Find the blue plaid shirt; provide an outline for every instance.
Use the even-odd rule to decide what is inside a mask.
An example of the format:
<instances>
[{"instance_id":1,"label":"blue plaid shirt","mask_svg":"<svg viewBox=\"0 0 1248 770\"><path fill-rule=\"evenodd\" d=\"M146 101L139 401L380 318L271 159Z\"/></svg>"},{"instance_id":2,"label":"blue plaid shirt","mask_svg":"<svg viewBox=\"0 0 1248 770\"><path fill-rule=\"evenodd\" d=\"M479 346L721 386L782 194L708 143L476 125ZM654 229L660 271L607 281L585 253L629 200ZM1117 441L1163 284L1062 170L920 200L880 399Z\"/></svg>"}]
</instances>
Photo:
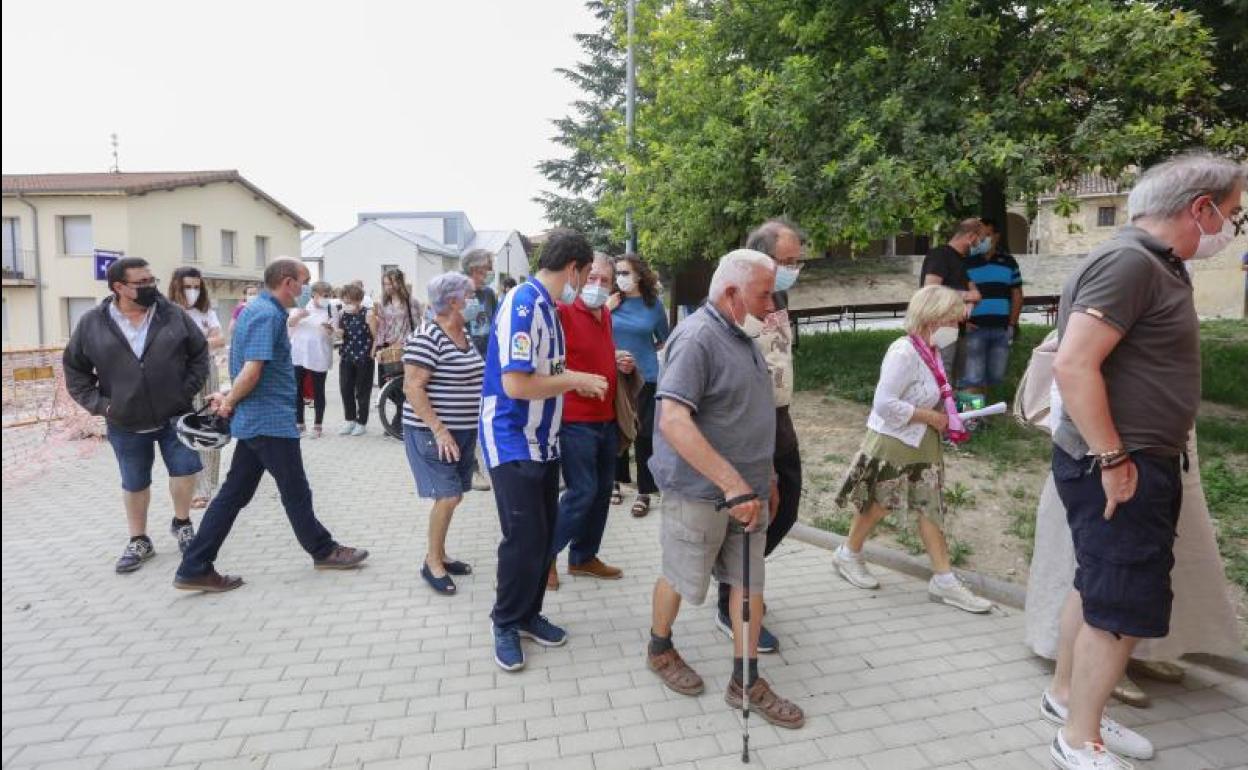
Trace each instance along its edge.
<instances>
[{"instance_id":1,"label":"blue plaid shirt","mask_svg":"<svg viewBox=\"0 0 1248 770\"><path fill-rule=\"evenodd\" d=\"M237 319L230 350L230 374L236 379L247 361L264 361L262 374L255 388L238 404L231 418L230 429L234 438L245 439L261 436L299 439L295 418L296 383L287 328L288 312L269 292L265 291L244 309Z\"/></svg>"}]
</instances>

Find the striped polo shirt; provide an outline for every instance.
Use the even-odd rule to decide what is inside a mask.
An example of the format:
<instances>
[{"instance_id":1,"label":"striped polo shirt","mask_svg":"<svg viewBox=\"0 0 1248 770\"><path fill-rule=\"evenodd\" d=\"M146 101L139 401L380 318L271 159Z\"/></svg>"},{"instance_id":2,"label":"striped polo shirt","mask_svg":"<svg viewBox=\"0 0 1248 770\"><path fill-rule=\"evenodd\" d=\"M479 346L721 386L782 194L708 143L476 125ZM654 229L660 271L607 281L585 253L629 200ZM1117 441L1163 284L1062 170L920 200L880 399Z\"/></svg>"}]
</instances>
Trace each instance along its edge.
<instances>
[{"instance_id":1,"label":"striped polo shirt","mask_svg":"<svg viewBox=\"0 0 1248 770\"><path fill-rule=\"evenodd\" d=\"M988 328L1005 328L1008 324L1010 314L1013 290L1023 285L1018 263L1011 255L998 252L986 257L968 257L965 264L968 277L973 281L983 297L972 310L970 321L978 326Z\"/></svg>"},{"instance_id":2,"label":"striped polo shirt","mask_svg":"<svg viewBox=\"0 0 1248 770\"><path fill-rule=\"evenodd\" d=\"M503 374L510 372L533 373L544 376L556 375L564 371L566 352L564 335L555 304L544 286L533 277L505 296L497 311L486 357L480 424L480 439L486 463L491 468L513 461L547 462L559 459L557 434L561 425L563 395L535 401L509 398L503 388Z\"/></svg>"},{"instance_id":3,"label":"striped polo shirt","mask_svg":"<svg viewBox=\"0 0 1248 770\"><path fill-rule=\"evenodd\" d=\"M449 430L476 430L478 422L484 362L469 339L466 349L462 349L435 323L424 323L417 332L408 336L405 345L403 360L404 364L422 367L431 373L425 388L433 409L439 419ZM416 414L406 400L403 409L403 425L419 429L431 429Z\"/></svg>"}]
</instances>

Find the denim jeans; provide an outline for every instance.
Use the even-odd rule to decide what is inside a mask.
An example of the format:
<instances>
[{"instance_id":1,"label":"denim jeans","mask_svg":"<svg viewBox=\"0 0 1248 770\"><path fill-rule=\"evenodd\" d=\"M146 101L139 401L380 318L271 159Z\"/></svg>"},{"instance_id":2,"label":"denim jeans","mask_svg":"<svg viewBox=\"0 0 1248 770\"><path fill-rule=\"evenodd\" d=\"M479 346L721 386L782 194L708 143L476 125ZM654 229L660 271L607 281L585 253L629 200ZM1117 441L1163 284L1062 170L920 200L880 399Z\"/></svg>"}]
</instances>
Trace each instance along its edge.
<instances>
[{"instance_id":1,"label":"denim jeans","mask_svg":"<svg viewBox=\"0 0 1248 770\"><path fill-rule=\"evenodd\" d=\"M1010 347L1008 328L979 327L966 333L966 362L959 385L963 387L982 387L1002 384L1009 361Z\"/></svg>"},{"instance_id":2,"label":"denim jeans","mask_svg":"<svg viewBox=\"0 0 1248 770\"><path fill-rule=\"evenodd\" d=\"M329 555L337 545L330 534L317 518L313 510L312 494L303 466L299 439L260 436L237 441L230 468L223 484L201 519L199 531L185 553L176 574L182 578L196 577L210 570L240 511L250 503L265 472L273 475L285 512L300 545L316 560Z\"/></svg>"},{"instance_id":3,"label":"denim jeans","mask_svg":"<svg viewBox=\"0 0 1248 770\"><path fill-rule=\"evenodd\" d=\"M139 433L125 430L112 425L107 425L107 438L115 453L120 470L123 489L128 492L142 492L150 487L156 447L159 446L169 477L182 477L199 473L203 467L198 453L184 445L177 439L172 420L157 431Z\"/></svg>"},{"instance_id":4,"label":"denim jeans","mask_svg":"<svg viewBox=\"0 0 1248 770\"><path fill-rule=\"evenodd\" d=\"M566 489L560 498L552 550L554 556L570 545L569 564L574 565L584 564L597 556L606 525L614 479L618 441L618 429L615 421L602 422L564 423L560 430L561 463Z\"/></svg>"}]
</instances>

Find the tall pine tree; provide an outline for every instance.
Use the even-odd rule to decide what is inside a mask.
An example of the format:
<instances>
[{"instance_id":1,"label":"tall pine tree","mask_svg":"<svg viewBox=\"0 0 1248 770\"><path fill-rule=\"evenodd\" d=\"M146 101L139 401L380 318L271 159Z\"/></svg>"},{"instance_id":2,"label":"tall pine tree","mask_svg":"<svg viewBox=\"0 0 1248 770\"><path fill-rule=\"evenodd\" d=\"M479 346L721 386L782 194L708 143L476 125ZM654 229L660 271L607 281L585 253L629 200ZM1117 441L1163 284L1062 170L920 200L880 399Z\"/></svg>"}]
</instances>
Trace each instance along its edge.
<instances>
[{"instance_id":1,"label":"tall pine tree","mask_svg":"<svg viewBox=\"0 0 1248 770\"><path fill-rule=\"evenodd\" d=\"M587 235L596 248L613 254L622 251L621 239L614 236L611 225L599 217L595 210L608 185L607 169L619 162L610 149L612 138L623 123L626 69L626 53L615 33L617 23L622 14L622 4L608 0L587 0L586 7L600 23L598 31L575 35L585 58L572 68L558 68L556 72L570 81L582 92L582 97L571 104L571 114L552 121L558 132L551 140L570 151L568 157L541 161L536 168L556 187L556 191L543 191L533 199L544 207L546 218L553 226L571 227Z\"/></svg>"}]
</instances>

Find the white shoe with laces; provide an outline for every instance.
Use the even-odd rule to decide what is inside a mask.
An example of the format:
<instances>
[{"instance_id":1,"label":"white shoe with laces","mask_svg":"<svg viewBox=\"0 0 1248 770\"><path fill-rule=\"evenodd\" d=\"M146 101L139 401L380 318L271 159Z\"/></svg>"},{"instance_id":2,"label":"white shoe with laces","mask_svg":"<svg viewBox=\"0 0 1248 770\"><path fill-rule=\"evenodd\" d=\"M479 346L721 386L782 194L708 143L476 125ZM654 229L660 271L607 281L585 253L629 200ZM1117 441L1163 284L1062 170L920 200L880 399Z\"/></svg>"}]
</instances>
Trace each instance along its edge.
<instances>
[{"instance_id":1,"label":"white shoe with laces","mask_svg":"<svg viewBox=\"0 0 1248 770\"><path fill-rule=\"evenodd\" d=\"M838 574L851 584L862 589L877 589L880 585L879 581L871 574L861 553L856 554L841 546L836 549L833 554L833 562Z\"/></svg>"},{"instance_id":2,"label":"white shoe with laces","mask_svg":"<svg viewBox=\"0 0 1248 770\"><path fill-rule=\"evenodd\" d=\"M1100 723L1101 738L1107 748L1113 753L1132 758L1146 760L1154 757L1154 747L1147 738L1112 719L1107 714L1103 714ZM1042 696L1041 715L1044 719L1059 726L1063 726L1068 718L1068 708L1058 703L1046 690Z\"/></svg>"},{"instance_id":3,"label":"white shoe with laces","mask_svg":"<svg viewBox=\"0 0 1248 770\"><path fill-rule=\"evenodd\" d=\"M1050 747L1050 754L1056 767L1066 770L1133 770L1133 765L1127 762L1106 749L1103 745L1096 743L1085 743L1082 749L1074 749L1068 745L1060 727Z\"/></svg>"},{"instance_id":4,"label":"white shoe with laces","mask_svg":"<svg viewBox=\"0 0 1248 770\"><path fill-rule=\"evenodd\" d=\"M929 582L928 593L931 601L950 605L968 612L980 614L990 612L993 606L991 601L975 594L955 577L952 585L943 584L934 576Z\"/></svg>"},{"instance_id":5,"label":"white shoe with laces","mask_svg":"<svg viewBox=\"0 0 1248 770\"><path fill-rule=\"evenodd\" d=\"M354 430L357 424L352 421L348 421L338 431L339 435L347 435L351 434Z\"/></svg>"},{"instance_id":6,"label":"white shoe with laces","mask_svg":"<svg viewBox=\"0 0 1248 770\"><path fill-rule=\"evenodd\" d=\"M361 436L367 433L366 427L363 425L356 422L350 432L350 436Z\"/></svg>"}]
</instances>

